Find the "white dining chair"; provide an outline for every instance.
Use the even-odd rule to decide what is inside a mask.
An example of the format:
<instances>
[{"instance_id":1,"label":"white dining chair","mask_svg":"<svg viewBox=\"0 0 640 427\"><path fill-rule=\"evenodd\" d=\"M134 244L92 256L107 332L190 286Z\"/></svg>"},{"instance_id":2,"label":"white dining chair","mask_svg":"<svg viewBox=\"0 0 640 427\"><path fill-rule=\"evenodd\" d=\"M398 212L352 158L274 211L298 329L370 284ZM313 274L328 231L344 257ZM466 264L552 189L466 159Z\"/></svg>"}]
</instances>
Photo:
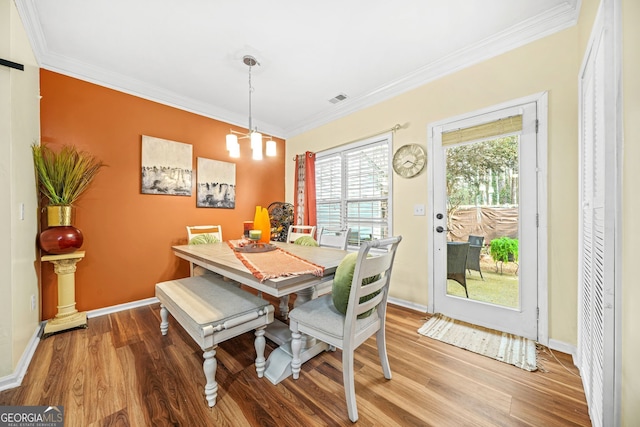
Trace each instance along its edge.
<instances>
[{"instance_id":1,"label":"white dining chair","mask_svg":"<svg viewBox=\"0 0 640 427\"><path fill-rule=\"evenodd\" d=\"M294 380L299 378L301 366L302 333L317 338L333 347L342 349L342 360L343 380L349 418L354 423L358 418L355 393L354 370L354 351L371 336L375 334L379 356L384 377L391 380L391 373L386 350L385 327L386 307L393 263L397 248L403 237L399 236L363 242L354 261L348 254L338 268L334 281L334 292L302 304L291 311L289 317L290 321L292 358L291 367ZM345 300L337 301L338 295L345 295L346 289L336 290L336 286L345 286L350 286L345 313L340 312L337 307L343 307ZM349 267L353 267L353 276L350 282L344 279L349 277L346 265L347 259L351 263ZM371 249L385 248L387 252L371 251Z\"/></svg>"},{"instance_id":2,"label":"white dining chair","mask_svg":"<svg viewBox=\"0 0 640 427\"><path fill-rule=\"evenodd\" d=\"M289 225L286 241L288 243L294 243L299 238L305 236L309 236L315 240L315 236L316 226L302 225ZM279 309L280 315L284 320L288 319L289 307L289 295L285 295L280 298L279 303Z\"/></svg>"},{"instance_id":3,"label":"white dining chair","mask_svg":"<svg viewBox=\"0 0 640 427\"><path fill-rule=\"evenodd\" d=\"M290 225L288 231L286 243L294 243L297 238L304 236L310 236L315 239L316 226L304 225Z\"/></svg>"},{"instance_id":4,"label":"white dining chair","mask_svg":"<svg viewBox=\"0 0 640 427\"><path fill-rule=\"evenodd\" d=\"M336 248L340 249L345 250L347 249L349 233L350 233L350 228L341 228L320 227L318 234L318 240L319 246Z\"/></svg>"},{"instance_id":5,"label":"white dining chair","mask_svg":"<svg viewBox=\"0 0 640 427\"><path fill-rule=\"evenodd\" d=\"M198 226L186 226L187 232L187 240L188 244L201 244L221 242L223 241L222 234L222 229L220 225L200 225ZM207 272L204 268L197 266L192 263L189 263L190 267L190 276L195 276L204 274Z\"/></svg>"}]
</instances>

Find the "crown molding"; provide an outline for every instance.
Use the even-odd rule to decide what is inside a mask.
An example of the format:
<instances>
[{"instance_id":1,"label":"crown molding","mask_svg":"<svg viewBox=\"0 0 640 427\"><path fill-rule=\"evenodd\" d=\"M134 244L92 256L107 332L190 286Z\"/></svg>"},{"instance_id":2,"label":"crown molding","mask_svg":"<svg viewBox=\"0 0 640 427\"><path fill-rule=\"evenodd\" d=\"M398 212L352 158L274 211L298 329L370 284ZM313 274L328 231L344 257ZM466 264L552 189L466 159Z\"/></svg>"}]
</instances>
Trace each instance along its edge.
<instances>
[{"instance_id":1,"label":"crown molding","mask_svg":"<svg viewBox=\"0 0 640 427\"><path fill-rule=\"evenodd\" d=\"M581 0L570 0L565 3L536 16L491 37L487 38L416 70L399 79L377 88L359 97L349 98L347 102L341 103L333 107L331 111L326 111L311 117L299 126L285 129L285 137L290 138L379 103L386 100L463 69L573 26L577 24L580 8Z\"/></svg>"},{"instance_id":2,"label":"crown molding","mask_svg":"<svg viewBox=\"0 0 640 427\"><path fill-rule=\"evenodd\" d=\"M41 57L41 68L62 74L148 100L213 119L243 128L248 126L246 115L238 114L211 104L205 103L179 94L119 73L112 72L100 67L96 67L61 55L47 53ZM283 129L261 123L260 129L262 133L277 137L282 137Z\"/></svg>"},{"instance_id":3,"label":"crown molding","mask_svg":"<svg viewBox=\"0 0 640 427\"><path fill-rule=\"evenodd\" d=\"M379 103L460 70L509 51L575 25L580 11L581 0L568 0L564 3L504 31L440 59L385 85L339 104L332 105L328 109L306 119L296 126L288 128L283 128L267 123L261 123L261 132L281 138L288 138L305 132ZM184 96L127 76L83 63L61 55L49 52L39 19L35 0L17 0L16 4L32 46L37 62L41 68L56 72L149 100L244 128L247 124L245 116L225 109Z\"/></svg>"}]
</instances>

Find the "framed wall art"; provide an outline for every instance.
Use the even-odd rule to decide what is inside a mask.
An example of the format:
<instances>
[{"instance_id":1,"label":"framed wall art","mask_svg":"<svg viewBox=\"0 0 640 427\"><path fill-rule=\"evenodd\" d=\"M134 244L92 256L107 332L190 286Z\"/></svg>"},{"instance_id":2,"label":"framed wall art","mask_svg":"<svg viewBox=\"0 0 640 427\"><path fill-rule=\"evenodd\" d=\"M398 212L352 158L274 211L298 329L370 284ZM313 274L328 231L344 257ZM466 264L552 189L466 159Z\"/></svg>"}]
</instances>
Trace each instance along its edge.
<instances>
[{"instance_id":1,"label":"framed wall art","mask_svg":"<svg viewBox=\"0 0 640 427\"><path fill-rule=\"evenodd\" d=\"M197 207L216 208L235 208L236 174L236 165L232 163L198 157L197 160Z\"/></svg>"},{"instance_id":2,"label":"framed wall art","mask_svg":"<svg viewBox=\"0 0 640 427\"><path fill-rule=\"evenodd\" d=\"M141 190L143 194L157 194L187 196L192 196L192 145L164 139L142 135L142 181Z\"/></svg>"}]
</instances>

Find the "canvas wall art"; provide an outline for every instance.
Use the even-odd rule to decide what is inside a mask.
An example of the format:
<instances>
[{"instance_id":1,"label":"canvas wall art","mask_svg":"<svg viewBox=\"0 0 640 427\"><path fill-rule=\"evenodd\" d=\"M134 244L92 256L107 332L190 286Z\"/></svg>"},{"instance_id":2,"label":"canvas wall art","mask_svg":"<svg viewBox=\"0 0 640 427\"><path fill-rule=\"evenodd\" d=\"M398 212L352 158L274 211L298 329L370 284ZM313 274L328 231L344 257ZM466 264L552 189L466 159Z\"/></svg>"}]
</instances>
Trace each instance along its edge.
<instances>
[{"instance_id":1,"label":"canvas wall art","mask_svg":"<svg viewBox=\"0 0 640 427\"><path fill-rule=\"evenodd\" d=\"M187 196L192 196L192 145L174 141L142 135L142 194L157 194Z\"/></svg>"},{"instance_id":2,"label":"canvas wall art","mask_svg":"<svg viewBox=\"0 0 640 427\"><path fill-rule=\"evenodd\" d=\"M197 162L197 207L224 208L235 208L236 174L236 165L232 163L198 157Z\"/></svg>"}]
</instances>

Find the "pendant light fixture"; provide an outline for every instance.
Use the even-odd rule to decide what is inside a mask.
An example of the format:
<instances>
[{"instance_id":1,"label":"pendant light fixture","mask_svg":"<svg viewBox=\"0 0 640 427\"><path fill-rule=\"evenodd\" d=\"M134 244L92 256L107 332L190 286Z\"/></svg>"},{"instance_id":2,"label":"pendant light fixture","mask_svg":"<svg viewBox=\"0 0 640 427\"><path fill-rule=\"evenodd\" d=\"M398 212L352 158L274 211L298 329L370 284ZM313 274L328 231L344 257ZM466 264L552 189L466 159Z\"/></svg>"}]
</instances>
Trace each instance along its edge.
<instances>
[{"instance_id":1,"label":"pendant light fixture","mask_svg":"<svg viewBox=\"0 0 640 427\"><path fill-rule=\"evenodd\" d=\"M249 120L248 133L243 133L235 131L231 129L229 134L226 137L226 147L231 157L240 158L240 150L239 139L249 139L252 152L252 158L255 160L263 160L263 135L257 131L257 127L254 129L252 125L252 93L254 89L251 82L251 71L253 66L260 65L258 61L252 56L246 54L243 58L243 63L249 67ZM276 156L276 143L271 136L266 136L266 156Z\"/></svg>"}]
</instances>

